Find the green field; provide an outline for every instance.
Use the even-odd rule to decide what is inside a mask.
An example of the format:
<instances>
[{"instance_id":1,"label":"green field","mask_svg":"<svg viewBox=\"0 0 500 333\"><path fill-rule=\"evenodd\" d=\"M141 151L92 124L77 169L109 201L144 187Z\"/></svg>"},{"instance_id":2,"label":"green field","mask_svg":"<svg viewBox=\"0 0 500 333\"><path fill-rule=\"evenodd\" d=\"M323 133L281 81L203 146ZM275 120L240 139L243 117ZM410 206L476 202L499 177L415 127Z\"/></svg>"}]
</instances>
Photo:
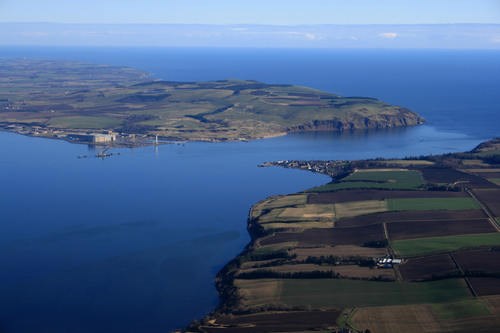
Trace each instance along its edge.
<instances>
[{"instance_id":1,"label":"green field","mask_svg":"<svg viewBox=\"0 0 500 333\"><path fill-rule=\"evenodd\" d=\"M347 189L405 189L414 190L420 188L424 183L421 173L414 170L403 171L398 170L396 171L361 171L355 172L337 182L333 182L328 184L311 189L309 192L326 192Z\"/></svg>"},{"instance_id":2,"label":"green field","mask_svg":"<svg viewBox=\"0 0 500 333\"><path fill-rule=\"evenodd\" d=\"M462 279L450 279L430 282L410 283L384 282L326 279L316 280L284 280L279 298L285 304L291 306L336 307L387 305L424 303L436 303L456 301L469 298L470 294L465 283Z\"/></svg>"},{"instance_id":3,"label":"green field","mask_svg":"<svg viewBox=\"0 0 500 333\"><path fill-rule=\"evenodd\" d=\"M462 248L468 248L482 246L500 246L500 233L487 233L485 234L459 235L457 236L433 237L403 240L393 241L391 244L392 248L401 256L415 256L441 252L448 252L458 250Z\"/></svg>"},{"instance_id":4,"label":"green field","mask_svg":"<svg viewBox=\"0 0 500 333\"><path fill-rule=\"evenodd\" d=\"M453 320L472 317L490 315L491 313L484 301L479 299L474 299L470 300L465 300L457 302L440 304L432 304L432 310L440 319L445 320Z\"/></svg>"},{"instance_id":5,"label":"green field","mask_svg":"<svg viewBox=\"0 0 500 333\"><path fill-rule=\"evenodd\" d=\"M500 185L500 178L488 178L488 180L496 184L496 185Z\"/></svg>"},{"instance_id":6,"label":"green field","mask_svg":"<svg viewBox=\"0 0 500 333\"><path fill-rule=\"evenodd\" d=\"M118 126L123 122L119 119L116 119L108 117L95 117L89 116L85 117L81 116L72 116L70 117L62 117L54 118L49 121L50 126L59 128L76 129L80 128L90 129L113 128Z\"/></svg>"},{"instance_id":7,"label":"green field","mask_svg":"<svg viewBox=\"0 0 500 333\"><path fill-rule=\"evenodd\" d=\"M418 210L458 210L479 209L480 207L474 199L466 197L462 198L460 197L454 198L414 198L388 199L387 201L389 210L395 211Z\"/></svg>"}]
</instances>

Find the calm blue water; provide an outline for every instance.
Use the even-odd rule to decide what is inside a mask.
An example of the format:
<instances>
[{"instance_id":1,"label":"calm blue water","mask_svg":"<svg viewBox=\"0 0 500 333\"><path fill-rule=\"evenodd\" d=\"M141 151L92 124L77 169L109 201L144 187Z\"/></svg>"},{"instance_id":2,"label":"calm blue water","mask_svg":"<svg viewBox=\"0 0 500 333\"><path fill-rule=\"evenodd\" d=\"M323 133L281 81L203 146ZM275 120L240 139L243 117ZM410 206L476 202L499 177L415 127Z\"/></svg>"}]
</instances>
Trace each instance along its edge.
<instances>
[{"instance_id":1,"label":"calm blue water","mask_svg":"<svg viewBox=\"0 0 500 333\"><path fill-rule=\"evenodd\" d=\"M247 244L246 217L251 204L272 194L293 192L326 182L328 178L301 171L255 167L262 161L282 159L348 159L433 154L470 149L483 140L498 135L500 97L496 93L500 86L500 53L461 51L356 51L157 49L83 49L0 48L0 57L20 56L76 60L132 66L153 72L155 76L170 80L202 80L232 78L255 79L270 82L303 84L346 95L373 96L414 109L428 119L429 125L414 128L349 134L308 133L246 143L192 144L115 150L121 155L106 159L77 159L77 155L90 154L89 147L51 140L30 138L9 133L0 133L0 211L0 332L164 332L183 325L212 309L218 303L213 281L216 271Z\"/></svg>"}]
</instances>

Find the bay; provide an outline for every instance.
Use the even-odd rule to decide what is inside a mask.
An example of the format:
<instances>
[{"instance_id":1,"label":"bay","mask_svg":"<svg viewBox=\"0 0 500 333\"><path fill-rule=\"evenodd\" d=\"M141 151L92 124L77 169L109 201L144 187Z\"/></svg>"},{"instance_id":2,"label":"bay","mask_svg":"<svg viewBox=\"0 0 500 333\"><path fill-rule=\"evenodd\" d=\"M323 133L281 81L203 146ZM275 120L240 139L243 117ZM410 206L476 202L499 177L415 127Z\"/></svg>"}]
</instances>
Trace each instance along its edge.
<instances>
[{"instance_id":1,"label":"bay","mask_svg":"<svg viewBox=\"0 0 500 333\"><path fill-rule=\"evenodd\" d=\"M306 133L244 143L193 143L113 150L120 154L104 160L95 158L77 159L78 155L93 155L97 151L85 146L0 132L0 208L2 212L0 233L0 332L164 332L180 327L210 311L218 303L213 281L216 272L248 243L245 218L252 204L270 195L295 192L327 182L329 178L302 171L256 167L260 162L287 159L352 159L433 154L471 149L481 141L498 134L499 109L500 59L498 53L483 51L371 51L220 49L128 49L98 48L0 48L0 57L25 57L62 59L132 66L169 80L208 80L230 78L258 79L267 82L302 84L346 95L372 96L411 108L425 116L429 124L413 128L349 133Z\"/></svg>"}]
</instances>

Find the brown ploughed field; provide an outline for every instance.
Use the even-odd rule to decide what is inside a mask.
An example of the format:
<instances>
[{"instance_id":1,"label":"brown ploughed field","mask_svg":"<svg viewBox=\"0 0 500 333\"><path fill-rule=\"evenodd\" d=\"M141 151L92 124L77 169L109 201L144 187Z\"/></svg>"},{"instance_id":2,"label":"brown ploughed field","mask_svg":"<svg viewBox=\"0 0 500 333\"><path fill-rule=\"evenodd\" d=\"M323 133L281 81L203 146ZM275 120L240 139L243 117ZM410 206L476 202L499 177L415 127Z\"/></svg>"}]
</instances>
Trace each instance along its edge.
<instances>
[{"instance_id":1,"label":"brown ploughed field","mask_svg":"<svg viewBox=\"0 0 500 333\"><path fill-rule=\"evenodd\" d=\"M323 245L362 245L367 242L379 241L385 239L382 225L378 224L368 225L368 226L349 228L315 229L308 229L299 233L283 232L272 235L262 239L260 242L261 245L267 245L288 242L298 242L298 246Z\"/></svg>"},{"instance_id":2,"label":"brown ploughed field","mask_svg":"<svg viewBox=\"0 0 500 333\"><path fill-rule=\"evenodd\" d=\"M326 256L330 256L347 257L356 256L373 258L374 257L383 257L388 254L386 248L372 248L364 247L353 245L339 245L335 246L313 247L293 248L292 253L297 255L297 260L304 260L311 256L315 257Z\"/></svg>"},{"instance_id":3,"label":"brown ploughed field","mask_svg":"<svg viewBox=\"0 0 500 333\"><path fill-rule=\"evenodd\" d=\"M421 211L400 211L377 213L341 219L335 222L335 227L356 227L379 223L390 222L401 222L427 220L457 220L478 219L487 218L486 214L481 210L477 209L478 210L443 210Z\"/></svg>"},{"instance_id":4,"label":"brown ploughed field","mask_svg":"<svg viewBox=\"0 0 500 333\"><path fill-rule=\"evenodd\" d=\"M471 220L447 220L437 221L433 220L409 222L399 223L401 222L388 223L387 226L390 240L414 239L417 238L445 236L467 234L473 234L495 232L496 230L490 223L488 219L475 219Z\"/></svg>"},{"instance_id":5,"label":"brown ploughed field","mask_svg":"<svg viewBox=\"0 0 500 333\"><path fill-rule=\"evenodd\" d=\"M496 188L496 185L481 177L462 172L455 169L449 168L442 168L427 167L423 168L418 168L418 170L422 172L424 178L427 182L434 183L453 183L458 181L462 182L467 182L468 185L477 188Z\"/></svg>"},{"instance_id":6,"label":"brown ploughed field","mask_svg":"<svg viewBox=\"0 0 500 333\"><path fill-rule=\"evenodd\" d=\"M500 295L500 278L484 277L472 277L468 279L473 289L478 296L495 295Z\"/></svg>"},{"instance_id":7,"label":"brown ploughed field","mask_svg":"<svg viewBox=\"0 0 500 333\"><path fill-rule=\"evenodd\" d=\"M486 274L500 274L500 249L481 249L477 250L466 250L453 253L454 258L457 263L461 267L463 271L468 272L480 272Z\"/></svg>"},{"instance_id":8,"label":"brown ploughed field","mask_svg":"<svg viewBox=\"0 0 500 333\"><path fill-rule=\"evenodd\" d=\"M486 178L500 178L500 172L475 172L478 176Z\"/></svg>"},{"instance_id":9,"label":"brown ploughed field","mask_svg":"<svg viewBox=\"0 0 500 333\"><path fill-rule=\"evenodd\" d=\"M403 278L409 281L419 281L430 280L444 277L460 273L449 254L442 254L440 255L434 255L417 258L410 258L403 264L399 266L399 269Z\"/></svg>"},{"instance_id":10,"label":"brown ploughed field","mask_svg":"<svg viewBox=\"0 0 500 333\"><path fill-rule=\"evenodd\" d=\"M226 327L204 327L205 332L244 333L271 332L292 332L312 330L318 330L336 327L336 321L341 311L333 310L327 311L271 312L242 315L225 315L218 318L216 324Z\"/></svg>"},{"instance_id":11,"label":"brown ploughed field","mask_svg":"<svg viewBox=\"0 0 500 333\"><path fill-rule=\"evenodd\" d=\"M487 206L487 207L495 217L500 217L500 189L490 189L478 190L476 189L473 191L476 196L483 204Z\"/></svg>"}]
</instances>

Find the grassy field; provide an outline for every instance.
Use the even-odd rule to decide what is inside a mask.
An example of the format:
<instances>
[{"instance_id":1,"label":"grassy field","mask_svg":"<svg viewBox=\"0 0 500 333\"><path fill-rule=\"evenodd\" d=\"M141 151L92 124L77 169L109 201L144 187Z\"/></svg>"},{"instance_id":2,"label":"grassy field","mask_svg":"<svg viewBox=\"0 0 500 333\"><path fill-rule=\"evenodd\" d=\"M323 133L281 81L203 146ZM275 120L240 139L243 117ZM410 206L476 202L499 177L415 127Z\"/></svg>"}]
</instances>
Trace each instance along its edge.
<instances>
[{"instance_id":1,"label":"grassy field","mask_svg":"<svg viewBox=\"0 0 500 333\"><path fill-rule=\"evenodd\" d=\"M469 293L464 281L460 279L418 283L400 283L345 280L283 280L278 299L285 304L292 306L333 307L344 307L374 305L387 305L452 301L470 297Z\"/></svg>"},{"instance_id":2,"label":"grassy field","mask_svg":"<svg viewBox=\"0 0 500 333\"><path fill-rule=\"evenodd\" d=\"M315 219L323 220L325 219L331 221L335 216L334 209L334 205L321 205L309 204L295 207L286 207L283 211L279 216L279 218L288 219L296 219L294 218L317 220Z\"/></svg>"},{"instance_id":3,"label":"grassy field","mask_svg":"<svg viewBox=\"0 0 500 333\"><path fill-rule=\"evenodd\" d=\"M337 203L334 205L335 211L335 215L337 219L357 216L362 215L382 212L387 211L387 206L386 201L382 200L368 200L366 201L358 201L341 203Z\"/></svg>"},{"instance_id":4,"label":"grassy field","mask_svg":"<svg viewBox=\"0 0 500 333\"><path fill-rule=\"evenodd\" d=\"M281 281L279 280L268 279L246 280L236 279L234 283L242 300L242 306L248 308L261 306L265 306L271 304L276 304L279 300L279 291L281 288Z\"/></svg>"},{"instance_id":5,"label":"grassy field","mask_svg":"<svg viewBox=\"0 0 500 333\"><path fill-rule=\"evenodd\" d=\"M252 216L256 217L262 214L263 210L269 210L277 208L288 207L305 204L307 203L307 194L298 194L296 195L291 195L271 197L256 204L252 207Z\"/></svg>"},{"instance_id":6,"label":"grassy field","mask_svg":"<svg viewBox=\"0 0 500 333\"><path fill-rule=\"evenodd\" d=\"M419 210L459 210L478 209L480 208L476 201L471 198L466 197L464 198L454 198L413 198L391 199L387 199L389 210L394 211ZM428 217L432 219L432 216Z\"/></svg>"},{"instance_id":7,"label":"grassy field","mask_svg":"<svg viewBox=\"0 0 500 333\"><path fill-rule=\"evenodd\" d=\"M326 192L347 189L397 189L401 190L406 189L412 190L420 188L424 183L421 173L414 170L398 170L385 169L387 170L369 171L357 171L337 182L331 183L311 189L310 192Z\"/></svg>"},{"instance_id":8,"label":"grassy field","mask_svg":"<svg viewBox=\"0 0 500 333\"><path fill-rule=\"evenodd\" d=\"M109 117L77 116L72 116L70 117L60 117L52 119L48 122L49 125L55 127L59 128L74 129L82 128L91 129L112 128L121 125L122 120Z\"/></svg>"},{"instance_id":9,"label":"grassy field","mask_svg":"<svg viewBox=\"0 0 500 333\"><path fill-rule=\"evenodd\" d=\"M404 160L384 160L379 162L379 164L391 166L397 165L398 166L404 167L413 166L425 166L434 165L434 162L425 160L406 160L402 159Z\"/></svg>"},{"instance_id":10,"label":"grassy field","mask_svg":"<svg viewBox=\"0 0 500 333\"><path fill-rule=\"evenodd\" d=\"M299 222L318 221L331 222L335 216L334 209L334 205L308 204L304 205L299 205L292 207L275 208L265 213L261 211L263 213L259 217L259 223L293 222Z\"/></svg>"},{"instance_id":11,"label":"grassy field","mask_svg":"<svg viewBox=\"0 0 500 333\"><path fill-rule=\"evenodd\" d=\"M471 317L490 315L491 313L487 305L483 300L479 299L472 299L470 300L465 300L457 302L441 304L433 304L432 307L433 312L441 319L445 320L450 319L459 319Z\"/></svg>"},{"instance_id":12,"label":"grassy field","mask_svg":"<svg viewBox=\"0 0 500 333\"><path fill-rule=\"evenodd\" d=\"M399 333L403 332L408 333L436 332L494 332L498 326L498 316L492 316L491 305L487 300L481 299L469 299L456 302L435 304L422 304L391 306L365 307L357 309L350 319L353 326L362 331L368 329L373 333Z\"/></svg>"},{"instance_id":13,"label":"grassy field","mask_svg":"<svg viewBox=\"0 0 500 333\"><path fill-rule=\"evenodd\" d=\"M489 178L487 179L497 185L500 185L500 178Z\"/></svg>"},{"instance_id":14,"label":"grassy field","mask_svg":"<svg viewBox=\"0 0 500 333\"><path fill-rule=\"evenodd\" d=\"M500 246L500 233L487 233L485 234L459 235L455 236L437 237L424 238L393 241L391 244L392 248L401 256L415 256L433 253L456 251L463 248L467 248L483 246Z\"/></svg>"},{"instance_id":15,"label":"grassy field","mask_svg":"<svg viewBox=\"0 0 500 333\"><path fill-rule=\"evenodd\" d=\"M338 308L356 306L393 305L401 304L447 302L463 300L471 297L466 285L462 279L452 279L429 282L413 283L381 282L335 279L287 279L283 280L267 279L257 280L236 280L236 284L241 290L244 299L243 304L247 307L261 306L267 304L282 304L288 306L303 306L315 308Z\"/></svg>"},{"instance_id":16,"label":"grassy field","mask_svg":"<svg viewBox=\"0 0 500 333\"><path fill-rule=\"evenodd\" d=\"M373 333L403 333L443 332L443 326L433 314L430 306L425 304L417 304L415 305L381 306L377 307L365 307L356 309L351 319L352 325L361 331L368 330Z\"/></svg>"},{"instance_id":17,"label":"grassy field","mask_svg":"<svg viewBox=\"0 0 500 333\"><path fill-rule=\"evenodd\" d=\"M329 229L333 227L335 223L331 222L308 221L310 222L283 222L267 223L263 223L262 226L264 230L285 229L301 229L320 228Z\"/></svg>"}]
</instances>

